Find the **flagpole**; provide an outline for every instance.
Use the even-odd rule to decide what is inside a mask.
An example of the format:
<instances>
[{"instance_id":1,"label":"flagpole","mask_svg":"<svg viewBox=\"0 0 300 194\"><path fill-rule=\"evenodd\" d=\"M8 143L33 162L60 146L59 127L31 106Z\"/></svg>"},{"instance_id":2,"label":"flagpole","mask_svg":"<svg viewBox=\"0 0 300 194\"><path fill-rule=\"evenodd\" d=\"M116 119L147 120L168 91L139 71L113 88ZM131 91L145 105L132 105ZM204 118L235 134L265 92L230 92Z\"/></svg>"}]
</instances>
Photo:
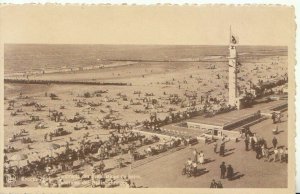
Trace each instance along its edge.
<instances>
[{"instance_id":1,"label":"flagpole","mask_svg":"<svg viewBox=\"0 0 300 194\"><path fill-rule=\"evenodd\" d=\"M230 35L229 42L231 44L232 33L231 28L231 24L230 26L230 32L229 37Z\"/></svg>"}]
</instances>

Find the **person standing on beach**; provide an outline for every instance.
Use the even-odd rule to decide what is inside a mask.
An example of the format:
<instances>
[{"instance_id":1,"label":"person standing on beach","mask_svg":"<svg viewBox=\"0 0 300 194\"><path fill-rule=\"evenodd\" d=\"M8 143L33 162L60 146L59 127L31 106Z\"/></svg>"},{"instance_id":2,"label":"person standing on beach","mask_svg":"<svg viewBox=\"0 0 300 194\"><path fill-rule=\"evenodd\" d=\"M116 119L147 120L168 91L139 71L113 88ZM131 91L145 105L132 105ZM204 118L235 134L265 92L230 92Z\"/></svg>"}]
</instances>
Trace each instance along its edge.
<instances>
[{"instance_id":1,"label":"person standing on beach","mask_svg":"<svg viewBox=\"0 0 300 194\"><path fill-rule=\"evenodd\" d=\"M277 123L276 122L276 116L274 111L272 114L272 117L271 117L273 121L273 124Z\"/></svg>"},{"instance_id":2,"label":"person standing on beach","mask_svg":"<svg viewBox=\"0 0 300 194\"><path fill-rule=\"evenodd\" d=\"M44 141L47 141L48 134L47 132L44 136Z\"/></svg>"},{"instance_id":3,"label":"person standing on beach","mask_svg":"<svg viewBox=\"0 0 300 194\"><path fill-rule=\"evenodd\" d=\"M273 148L276 148L278 143L278 141L276 137L274 136L272 140Z\"/></svg>"}]
</instances>

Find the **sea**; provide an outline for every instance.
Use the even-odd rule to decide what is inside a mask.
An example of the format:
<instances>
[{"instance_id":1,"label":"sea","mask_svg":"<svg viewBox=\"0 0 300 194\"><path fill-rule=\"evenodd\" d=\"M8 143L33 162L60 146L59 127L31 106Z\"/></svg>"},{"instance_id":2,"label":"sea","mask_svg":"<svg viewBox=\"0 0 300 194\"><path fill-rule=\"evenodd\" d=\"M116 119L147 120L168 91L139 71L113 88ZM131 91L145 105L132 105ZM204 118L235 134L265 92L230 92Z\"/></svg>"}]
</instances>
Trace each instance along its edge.
<instances>
[{"instance_id":1,"label":"sea","mask_svg":"<svg viewBox=\"0 0 300 194\"><path fill-rule=\"evenodd\" d=\"M110 64L116 61L157 61L169 63L171 61L195 61L199 60L216 61L225 61L228 54L228 46L224 45L140 45L109 45L95 44L91 45L73 44L4 44L4 73L7 74L18 72L25 72L54 69L80 67L84 67ZM245 46L239 45L237 48L240 60L250 60L273 56L288 56L288 47L284 46Z\"/></svg>"}]
</instances>

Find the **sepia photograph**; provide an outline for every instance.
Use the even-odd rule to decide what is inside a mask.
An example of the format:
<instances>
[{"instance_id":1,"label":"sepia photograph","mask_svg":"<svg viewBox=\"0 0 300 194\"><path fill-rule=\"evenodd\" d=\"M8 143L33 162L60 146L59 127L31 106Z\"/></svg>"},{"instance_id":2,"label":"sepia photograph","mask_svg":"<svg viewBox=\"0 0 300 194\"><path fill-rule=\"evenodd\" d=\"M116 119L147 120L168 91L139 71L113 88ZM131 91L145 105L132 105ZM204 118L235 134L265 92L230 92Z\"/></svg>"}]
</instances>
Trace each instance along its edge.
<instances>
[{"instance_id":1,"label":"sepia photograph","mask_svg":"<svg viewBox=\"0 0 300 194\"><path fill-rule=\"evenodd\" d=\"M294 95L295 35L294 8L281 6L83 6L26 5L22 6L1 6L0 34L3 53L3 121L1 161L3 189L20 188L93 188L98 190L102 188L191 188L224 189L228 188L287 189L294 187L295 128Z\"/></svg>"}]
</instances>

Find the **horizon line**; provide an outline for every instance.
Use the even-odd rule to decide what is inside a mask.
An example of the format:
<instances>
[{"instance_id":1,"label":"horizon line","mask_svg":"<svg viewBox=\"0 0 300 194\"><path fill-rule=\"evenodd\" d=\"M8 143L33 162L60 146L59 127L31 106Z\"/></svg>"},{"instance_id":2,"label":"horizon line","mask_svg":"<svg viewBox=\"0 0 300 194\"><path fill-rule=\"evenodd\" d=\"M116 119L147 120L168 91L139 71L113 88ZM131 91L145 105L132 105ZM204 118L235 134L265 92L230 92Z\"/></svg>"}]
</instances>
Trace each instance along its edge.
<instances>
[{"instance_id":1,"label":"horizon line","mask_svg":"<svg viewBox=\"0 0 300 194\"><path fill-rule=\"evenodd\" d=\"M142 43L143 44L133 43L6 43L2 44L5 46L6 45L79 45L77 46L84 45L103 45L124 46L229 46L229 44L151 44L153 43L148 44ZM288 47L288 45L276 45L258 44L238 44L237 47L240 46L261 46Z\"/></svg>"}]
</instances>

